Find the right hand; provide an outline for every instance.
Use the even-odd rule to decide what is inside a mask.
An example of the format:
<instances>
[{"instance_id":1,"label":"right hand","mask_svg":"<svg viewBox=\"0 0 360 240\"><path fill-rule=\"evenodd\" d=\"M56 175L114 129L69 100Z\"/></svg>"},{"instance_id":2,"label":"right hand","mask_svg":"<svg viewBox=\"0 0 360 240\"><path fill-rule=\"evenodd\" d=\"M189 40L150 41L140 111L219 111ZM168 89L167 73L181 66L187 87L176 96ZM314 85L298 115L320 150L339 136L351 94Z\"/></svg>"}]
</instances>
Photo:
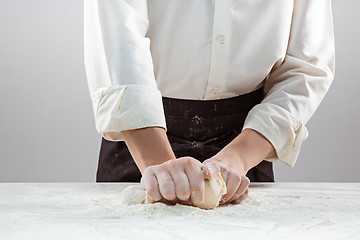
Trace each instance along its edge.
<instances>
[{"instance_id":1,"label":"right hand","mask_svg":"<svg viewBox=\"0 0 360 240\"><path fill-rule=\"evenodd\" d=\"M195 204L199 204L204 202L204 187L205 189L204 175L202 169L203 163L192 157L179 157L181 158L172 159L160 164L147 167L142 174L141 184L153 202L159 201L163 198L167 200L171 203L184 202Z\"/></svg>"}]
</instances>

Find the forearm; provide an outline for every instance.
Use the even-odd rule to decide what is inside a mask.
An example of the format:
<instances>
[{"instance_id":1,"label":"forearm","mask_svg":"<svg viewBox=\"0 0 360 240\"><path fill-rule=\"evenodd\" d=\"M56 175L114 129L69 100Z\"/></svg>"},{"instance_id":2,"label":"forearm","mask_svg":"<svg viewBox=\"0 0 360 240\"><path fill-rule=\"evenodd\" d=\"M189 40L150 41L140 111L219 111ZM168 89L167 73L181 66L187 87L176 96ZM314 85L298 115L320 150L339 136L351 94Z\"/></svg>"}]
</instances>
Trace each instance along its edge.
<instances>
[{"instance_id":1,"label":"forearm","mask_svg":"<svg viewBox=\"0 0 360 240\"><path fill-rule=\"evenodd\" d=\"M146 128L137 129L122 131L121 133L130 152L136 164L141 172L142 173L147 167L165 162L168 160L176 158L167 137L165 129L158 127L148 127Z\"/></svg>"},{"instance_id":2,"label":"forearm","mask_svg":"<svg viewBox=\"0 0 360 240\"><path fill-rule=\"evenodd\" d=\"M214 158L223 162L231 167L236 169L240 174L246 174L249 170L257 165L269 155L273 154L274 148L270 142L266 138L256 131L252 129L246 129L240 133L237 137L214 156Z\"/></svg>"}]
</instances>

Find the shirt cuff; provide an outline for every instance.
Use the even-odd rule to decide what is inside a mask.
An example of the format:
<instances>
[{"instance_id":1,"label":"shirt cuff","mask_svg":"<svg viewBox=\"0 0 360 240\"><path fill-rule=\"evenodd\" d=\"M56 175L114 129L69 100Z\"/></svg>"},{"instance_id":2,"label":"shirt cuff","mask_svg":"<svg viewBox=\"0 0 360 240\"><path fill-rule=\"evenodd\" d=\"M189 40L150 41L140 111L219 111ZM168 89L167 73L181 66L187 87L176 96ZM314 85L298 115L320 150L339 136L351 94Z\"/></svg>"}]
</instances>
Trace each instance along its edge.
<instances>
[{"instance_id":1,"label":"shirt cuff","mask_svg":"<svg viewBox=\"0 0 360 240\"><path fill-rule=\"evenodd\" d=\"M107 88L101 88L94 92L91 96L93 103L96 129L107 141L124 141L120 131L156 126L161 127L167 131L164 113L162 99L162 95L159 90L140 85L120 85ZM106 132L118 132L116 139L110 138Z\"/></svg>"},{"instance_id":2,"label":"shirt cuff","mask_svg":"<svg viewBox=\"0 0 360 240\"><path fill-rule=\"evenodd\" d=\"M291 167L293 167L298 157L301 146L308 136L308 131L304 124L301 122L290 113L281 107L271 103L260 103L253 107L249 112L245 120L242 131L248 128L255 130L260 133L266 138L267 138L274 147L275 150L273 156L269 156L264 160L272 162L280 160L282 161Z\"/></svg>"}]
</instances>

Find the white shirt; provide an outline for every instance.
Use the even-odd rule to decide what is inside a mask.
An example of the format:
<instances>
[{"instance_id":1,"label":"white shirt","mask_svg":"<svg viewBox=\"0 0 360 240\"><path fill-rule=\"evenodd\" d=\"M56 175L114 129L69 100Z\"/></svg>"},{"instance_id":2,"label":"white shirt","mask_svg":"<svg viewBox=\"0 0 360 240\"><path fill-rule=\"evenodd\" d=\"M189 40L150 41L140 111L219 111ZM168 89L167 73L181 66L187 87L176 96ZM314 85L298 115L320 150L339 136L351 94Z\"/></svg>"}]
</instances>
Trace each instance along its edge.
<instances>
[{"instance_id":1,"label":"white shirt","mask_svg":"<svg viewBox=\"0 0 360 240\"><path fill-rule=\"evenodd\" d=\"M295 164L302 142L309 136L305 125L316 110L332 83L334 72L335 53L331 4L331 0L84 0L84 60L90 94L92 101L97 131L109 141L123 141L123 137L112 139L104 133L154 126L162 127L167 130L161 96L176 98L201 100L220 99L232 97L251 92L265 85L265 99L251 109L246 118L243 129L250 128L260 133L270 141L275 149L274 155L264 160L271 161L281 160L291 166Z\"/></svg>"}]
</instances>

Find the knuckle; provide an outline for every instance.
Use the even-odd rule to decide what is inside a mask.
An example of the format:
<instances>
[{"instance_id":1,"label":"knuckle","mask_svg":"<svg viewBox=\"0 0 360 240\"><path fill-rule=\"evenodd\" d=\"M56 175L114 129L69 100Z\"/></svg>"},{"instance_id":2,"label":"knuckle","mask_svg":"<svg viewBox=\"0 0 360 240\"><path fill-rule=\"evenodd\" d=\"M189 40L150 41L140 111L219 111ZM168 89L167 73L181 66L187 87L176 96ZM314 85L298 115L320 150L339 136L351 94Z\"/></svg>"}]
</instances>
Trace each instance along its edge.
<instances>
[{"instance_id":1,"label":"knuckle","mask_svg":"<svg viewBox=\"0 0 360 240\"><path fill-rule=\"evenodd\" d=\"M197 159L196 161L192 160L187 166L188 166L189 170L193 171L197 171L195 172L199 171L200 174L200 165L198 163L197 161L196 163Z\"/></svg>"},{"instance_id":2,"label":"knuckle","mask_svg":"<svg viewBox=\"0 0 360 240\"><path fill-rule=\"evenodd\" d=\"M163 165L161 165L157 167L154 172L156 176L157 174L158 176L163 174L167 172L167 167Z\"/></svg>"},{"instance_id":3,"label":"knuckle","mask_svg":"<svg viewBox=\"0 0 360 240\"><path fill-rule=\"evenodd\" d=\"M155 168L153 172L155 172L153 173L157 175L162 172L163 172L163 168L160 166L159 166Z\"/></svg>"},{"instance_id":4,"label":"knuckle","mask_svg":"<svg viewBox=\"0 0 360 240\"><path fill-rule=\"evenodd\" d=\"M144 176L150 174L152 174L154 172L155 166L151 166L147 167L144 171L144 175L143 173Z\"/></svg>"},{"instance_id":5,"label":"knuckle","mask_svg":"<svg viewBox=\"0 0 360 240\"><path fill-rule=\"evenodd\" d=\"M178 161L176 160L170 160L165 163L165 164L169 166L170 167L174 167L178 165Z\"/></svg>"},{"instance_id":6,"label":"knuckle","mask_svg":"<svg viewBox=\"0 0 360 240\"><path fill-rule=\"evenodd\" d=\"M176 170L177 168L176 163L172 162L168 162L170 163L166 163L163 170L169 172L172 170Z\"/></svg>"},{"instance_id":7,"label":"knuckle","mask_svg":"<svg viewBox=\"0 0 360 240\"><path fill-rule=\"evenodd\" d=\"M141 182L142 182L146 185L151 184L155 178L155 174L153 173L146 173L144 172L143 176L142 174Z\"/></svg>"},{"instance_id":8,"label":"knuckle","mask_svg":"<svg viewBox=\"0 0 360 240\"><path fill-rule=\"evenodd\" d=\"M193 163L193 159L190 157L184 157L183 162L185 163L183 164L190 165Z\"/></svg>"}]
</instances>

